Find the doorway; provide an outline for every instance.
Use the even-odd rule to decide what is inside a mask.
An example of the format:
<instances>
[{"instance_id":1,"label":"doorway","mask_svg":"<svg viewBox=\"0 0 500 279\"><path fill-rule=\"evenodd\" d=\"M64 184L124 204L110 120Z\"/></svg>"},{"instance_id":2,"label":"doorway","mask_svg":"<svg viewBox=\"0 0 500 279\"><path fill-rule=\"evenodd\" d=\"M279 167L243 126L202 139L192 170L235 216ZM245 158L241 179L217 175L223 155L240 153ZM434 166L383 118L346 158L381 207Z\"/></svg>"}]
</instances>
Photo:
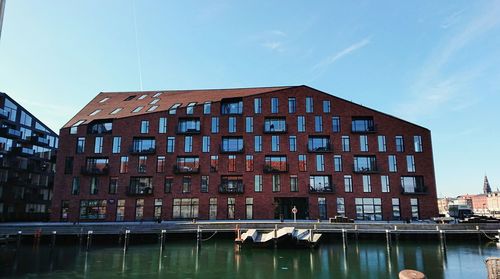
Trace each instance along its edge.
<instances>
[{"instance_id":1,"label":"doorway","mask_svg":"<svg viewBox=\"0 0 500 279\"><path fill-rule=\"evenodd\" d=\"M295 205L297 211L296 215L297 219L309 219L309 213L308 208L309 204L308 202L308 198L286 197L281 197L279 198L274 198L275 210L275 219L280 219L281 215L285 219L293 219L293 215L292 210Z\"/></svg>"}]
</instances>

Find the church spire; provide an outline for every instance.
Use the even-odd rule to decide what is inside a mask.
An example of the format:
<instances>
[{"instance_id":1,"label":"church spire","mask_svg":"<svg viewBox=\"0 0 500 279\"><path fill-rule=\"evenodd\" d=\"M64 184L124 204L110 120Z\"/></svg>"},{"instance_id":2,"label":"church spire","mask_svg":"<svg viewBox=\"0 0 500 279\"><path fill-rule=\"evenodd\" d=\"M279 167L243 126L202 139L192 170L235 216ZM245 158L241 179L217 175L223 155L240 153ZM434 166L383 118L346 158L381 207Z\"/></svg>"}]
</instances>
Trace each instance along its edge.
<instances>
[{"instance_id":1,"label":"church spire","mask_svg":"<svg viewBox=\"0 0 500 279\"><path fill-rule=\"evenodd\" d=\"M484 194L488 194L491 193L491 188L488 180L486 174L484 180L483 192Z\"/></svg>"}]
</instances>

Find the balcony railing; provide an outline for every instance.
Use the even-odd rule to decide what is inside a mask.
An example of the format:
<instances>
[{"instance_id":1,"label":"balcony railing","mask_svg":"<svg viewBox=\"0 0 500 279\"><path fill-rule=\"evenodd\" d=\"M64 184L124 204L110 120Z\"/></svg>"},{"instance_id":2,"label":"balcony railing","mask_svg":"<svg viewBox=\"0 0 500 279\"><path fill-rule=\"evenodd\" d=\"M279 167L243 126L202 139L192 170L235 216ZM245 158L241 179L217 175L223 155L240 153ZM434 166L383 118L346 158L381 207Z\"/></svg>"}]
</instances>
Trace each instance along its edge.
<instances>
[{"instance_id":1,"label":"balcony railing","mask_svg":"<svg viewBox=\"0 0 500 279\"><path fill-rule=\"evenodd\" d=\"M233 193L237 194L244 193L244 184L231 185L227 184L220 184L219 187L219 193L225 193L229 194Z\"/></svg>"},{"instance_id":2,"label":"balcony railing","mask_svg":"<svg viewBox=\"0 0 500 279\"><path fill-rule=\"evenodd\" d=\"M108 166L102 168L86 166L83 166L81 169L81 174L84 175L108 175L109 173L109 167L106 167Z\"/></svg>"},{"instance_id":3,"label":"balcony railing","mask_svg":"<svg viewBox=\"0 0 500 279\"><path fill-rule=\"evenodd\" d=\"M220 153L243 153L245 149L244 146L244 145L239 149L224 149L223 145L219 145L221 146L219 147Z\"/></svg>"},{"instance_id":4,"label":"balcony railing","mask_svg":"<svg viewBox=\"0 0 500 279\"><path fill-rule=\"evenodd\" d=\"M322 146L312 147L308 144L307 146L308 152L317 153L326 153L333 152L333 146L329 143L325 144L327 145Z\"/></svg>"},{"instance_id":5,"label":"balcony railing","mask_svg":"<svg viewBox=\"0 0 500 279\"><path fill-rule=\"evenodd\" d=\"M37 136L32 136L28 139L34 144L39 145L49 145L49 140L45 138Z\"/></svg>"},{"instance_id":6,"label":"balcony railing","mask_svg":"<svg viewBox=\"0 0 500 279\"><path fill-rule=\"evenodd\" d=\"M427 194L427 187L423 185L419 186L412 187L414 188L408 187L401 186L401 194L410 195L420 195ZM414 191L411 191L412 190Z\"/></svg>"},{"instance_id":7,"label":"balcony railing","mask_svg":"<svg viewBox=\"0 0 500 279\"><path fill-rule=\"evenodd\" d=\"M201 128L199 129L193 128L183 129L179 128L182 126L177 126L176 129L176 133L179 134L200 134L201 132Z\"/></svg>"},{"instance_id":8,"label":"balcony railing","mask_svg":"<svg viewBox=\"0 0 500 279\"><path fill-rule=\"evenodd\" d=\"M127 195L132 196L143 196L152 195L153 193L153 187L129 187L127 191Z\"/></svg>"},{"instance_id":9,"label":"balcony railing","mask_svg":"<svg viewBox=\"0 0 500 279\"><path fill-rule=\"evenodd\" d=\"M155 147L147 148L143 148L139 149L139 148L130 147L129 151L131 155L132 154L154 154L156 153L156 149Z\"/></svg>"},{"instance_id":10,"label":"balcony railing","mask_svg":"<svg viewBox=\"0 0 500 279\"><path fill-rule=\"evenodd\" d=\"M31 156L34 155L35 151L33 149L22 147L12 147L12 153L16 154L21 155Z\"/></svg>"},{"instance_id":11,"label":"balcony railing","mask_svg":"<svg viewBox=\"0 0 500 279\"><path fill-rule=\"evenodd\" d=\"M10 114L9 112L5 110L0 108L0 119L9 119Z\"/></svg>"},{"instance_id":12,"label":"balcony railing","mask_svg":"<svg viewBox=\"0 0 500 279\"><path fill-rule=\"evenodd\" d=\"M173 168L173 172L177 174L194 173L199 173L200 171L199 167L193 167L184 165L174 165Z\"/></svg>"},{"instance_id":13,"label":"balcony railing","mask_svg":"<svg viewBox=\"0 0 500 279\"><path fill-rule=\"evenodd\" d=\"M273 166L270 164L265 164L263 168L263 172L266 173L275 173L288 172L288 163L282 163L278 166Z\"/></svg>"},{"instance_id":14,"label":"balcony railing","mask_svg":"<svg viewBox=\"0 0 500 279\"><path fill-rule=\"evenodd\" d=\"M357 167L356 165L352 165L353 174L354 173L368 174L371 173L377 173L379 172L378 167L375 163L374 165L373 165L369 167L365 166L366 167Z\"/></svg>"},{"instance_id":15,"label":"balcony railing","mask_svg":"<svg viewBox=\"0 0 500 279\"><path fill-rule=\"evenodd\" d=\"M0 135L10 138L14 138L17 139L21 138L22 134L20 131L11 128L5 127L1 128L0 129Z\"/></svg>"},{"instance_id":16,"label":"balcony railing","mask_svg":"<svg viewBox=\"0 0 500 279\"><path fill-rule=\"evenodd\" d=\"M287 133L288 129L288 124L285 124L283 128L282 126L280 130L279 126L278 129L271 125L272 126L266 125L264 123L263 132L266 134L272 134Z\"/></svg>"},{"instance_id":17,"label":"balcony railing","mask_svg":"<svg viewBox=\"0 0 500 279\"><path fill-rule=\"evenodd\" d=\"M309 193L335 193L335 189L334 185L328 186L316 186L308 185L309 191Z\"/></svg>"}]
</instances>

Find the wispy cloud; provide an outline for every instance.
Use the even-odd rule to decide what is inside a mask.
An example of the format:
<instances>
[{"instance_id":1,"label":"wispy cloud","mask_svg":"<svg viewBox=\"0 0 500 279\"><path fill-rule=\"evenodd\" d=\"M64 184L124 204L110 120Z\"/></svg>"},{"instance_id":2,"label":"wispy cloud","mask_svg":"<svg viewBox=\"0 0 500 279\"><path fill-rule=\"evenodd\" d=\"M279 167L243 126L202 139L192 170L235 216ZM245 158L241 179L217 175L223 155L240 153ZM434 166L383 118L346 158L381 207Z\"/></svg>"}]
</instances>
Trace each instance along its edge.
<instances>
[{"instance_id":1,"label":"wispy cloud","mask_svg":"<svg viewBox=\"0 0 500 279\"><path fill-rule=\"evenodd\" d=\"M258 41L260 41L260 45L265 48L271 51L281 52L285 51L286 47L285 48L285 43L287 35L286 33L280 30L268 30L258 35L255 39Z\"/></svg>"},{"instance_id":2,"label":"wispy cloud","mask_svg":"<svg viewBox=\"0 0 500 279\"><path fill-rule=\"evenodd\" d=\"M278 41L274 41L272 42L266 42L262 44L262 46L273 51L277 51L282 52L283 50L284 52L283 43Z\"/></svg>"},{"instance_id":3,"label":"wispy cloud","mask_svg":"<svg viewBox=\"0 0 500 279\"><path fill-rule=\"evenodd\" d=\"M340 59L352 53L357 50L362 48L369 44L371 42L371 38L367 37L360 41L353 44L346 48L341 50L326 58L325 59L314 66L313 69L315 69L328 66L334 63Z\"/></svg>"},{"instance_id":4,"label":"wispy cloud","mask_svg":"<svg viewBox=\"0 0 500 279\"><path fill-rule=\"evenodd\" d=\"M463 9L453 13L449 16L445 18L440 27L444 29L446 29L455 24L459 22L461 15L464 13L465 9Z\"/></svg>"}]
</instances>

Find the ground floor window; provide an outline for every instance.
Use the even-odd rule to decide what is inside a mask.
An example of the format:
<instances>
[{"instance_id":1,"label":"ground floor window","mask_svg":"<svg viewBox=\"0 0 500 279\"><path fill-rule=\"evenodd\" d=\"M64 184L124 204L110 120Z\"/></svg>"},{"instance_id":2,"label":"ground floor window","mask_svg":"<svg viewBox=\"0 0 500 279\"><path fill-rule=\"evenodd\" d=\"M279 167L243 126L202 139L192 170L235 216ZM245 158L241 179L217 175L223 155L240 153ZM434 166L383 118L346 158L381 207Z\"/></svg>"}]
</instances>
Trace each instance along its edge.
<instances>
[{"instance_id":1,"label":"ground floor window","mask_svg":"<svg viewBox=\"0 0 500 279\"><path fill-rule=\"evenodd\" d=\"M155 199L154 204L154 218L155 220L159 220L161 219L162 211L162 199Z\"/></svg>"},{"instance_id":2,"label":"ground floor window","mask_svg":"<svg viewBox=\"0 0 500 279\"><path fill-rule=\"evenodd\" d=\"M81 200L80 203L80 219L85 220L101 220L106 218L106 200Z\"/></svg>"},{"instance_id":3,"label":"ground floor window","mask_svg":"<svg viewBox=\"0 0 500 279\"><path fill-rule=\"evenodd\" d=\"M69 206L69 202L68 200L65 200L61 201L61 221L66 221L68 220Z\"/></svg>"},{"instance_id":4,"label":"ground floor window","mask_svg":"<svg viewBox=\"0 0 500 279\"><path fill-rule=\"evenodd\" d=\"M410 198L411 212L412 219L417 220L419 219L419 208L418 199L416 198L412 198L411 200Z\"/></svg>"},{"instance_id":5,"label":"ground floor window","mask_svg":"<svg viewBox=\"0 0 500 279\"><path fill-rule=\"evenodd\" d=\"M326 199L327 198L321 197L318 198L318 202L319 218L322 219L327 219L327 210Z\"/></svg>"},{"instance_id":6,"label":"ground floor window","mask_svg":"<svg viewBox=\"0 0 500 279\"><path fill-rule=\"evenodd\" d=\"M116 216L116 221L122 221L124 220L125 212L125 200L123 199L119 199L117 203Z\"/></svg>"},{"instance_id":7,"label":"ground floor window","mask_svg":"<svg viewBox=\"0 0 500 279\"><path fill-rule=\"evenodd\" d=\"M174 199L173 202L173 218L176 219L181 219L198 218L199 204L199 199L197 198L184 198L180 199Z\"/></svg>"},{"instance_id":8,"label":"ground floor window","mask_svg":"<svg viewBox=\"0 0 500 279\"><path fill-rule=\"evenodd\" d=\"M253 219L253 198L246 198L246 219Z\"/></svg>"},{"instance_id":9,"label":"ground floor window","mask_svg":"<svg viewBox=\"0 0 500 279\"><path fill-rule=\"evenodd\" d=\"M382 220L382 213L381 198L355 198L356 210L356 219L361 220Z\"/></svg>"},{"instance_id":10,"label":"ground floor window","mask_svg":"<svg viewBox=\"0 0 500 279\"><path fill-rule=\"evenodd\" d=\"M137 199L136 202L135 212L136 212L135 216L135 220L138 221L142 221L144 216L144 199Z\"/></svg>"},{"instance_id":11,"label":"ground floor window","mask_svg":"<svg viewBox=\"0 0 500 279\"><path fill-rule=\"evenodd\" d=\"M217 198L210 198L209 203L209 218L210 220L214 220L217 219Z\"/></svg>"},{"instance_id":12,"label":"ground floor window","mask_svg":"<svg viewBox=\"0 0 500 279\"><path fill-rule=\"evenodd\" d=\"M235 217L235 198L228 198L227 203L228 210L227 211L227 218L230 219L234 219Z\"/></svg>"},{"instance_id":13,"label":"ground floor window","mask_svg":"<svg viewBox=\"0 0 500 279\"><path fill-rule=\"evenodd\" d=\"M393 220L399 220L401 219L400 210L400 202L398 198L392 198L392 216Z\"/></svg>"},{"instance_id":14,"label":"ground floor window","mask_svg":"<svg viewBox=\"0 0 500 279\"><path fill-rule=\"evenodd\" d=\"M339 197L338 199L337 197L337 215L340 216L344 216L345 218L345 203L344 198Z\"/></svg>"}]
</instances>

